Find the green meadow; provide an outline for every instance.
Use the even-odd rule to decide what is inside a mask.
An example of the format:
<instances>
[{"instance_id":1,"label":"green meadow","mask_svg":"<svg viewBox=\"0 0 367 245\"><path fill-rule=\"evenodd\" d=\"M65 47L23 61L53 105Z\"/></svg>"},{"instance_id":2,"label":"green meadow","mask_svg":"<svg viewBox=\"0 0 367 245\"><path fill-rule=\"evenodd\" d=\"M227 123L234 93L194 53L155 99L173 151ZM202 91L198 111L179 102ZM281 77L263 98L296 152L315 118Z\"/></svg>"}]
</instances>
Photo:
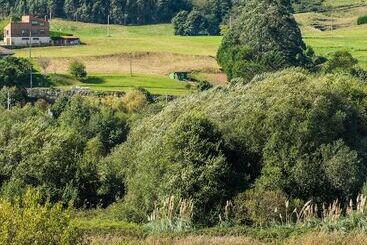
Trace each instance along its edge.
<instances>
[{"instance_id":1,"label":"green meadow","mask_svg":"<svg viewBox=\"0 0 367 245\"><path fill-rule=\"evenodd\" d=\"M128 74L90 74L86 80L82 82L74 79L67 75L54 74L50 75L51 81L51 85L62 88L79 87L88 88L99 91L124 91L126 92L136 88L143 87L153 94L164 95L172 95L179 96L187 94L189 90L186 82L181 82L170 79L168 77L151 74L133 74L133 77Z\"/></svg>"},{"instance_id":2,"label":"green meadow","mask_svg":"<svg viewBox=\"0 0 367 245\"><path fill-rule=\"evenodd\" d=\"M52 20L52 30L73 34L81 38L83 45L71 47L57 47L33 48L33 57L69 57L92 56L110 55L122 53L139 52L172 53L192 55L215 56L222 37L189 37L173 36L173 27L169 24L142 26L128 26L128 27L113 25L110 28L111 37L107 37L107 26L105 25L65 21L63 20ZM365 65L367 61L367 25L353 26L337 29L333 31L321 31L310 28L302 28L304 39L307 44L312 46L319 54L328 56L329 54L338 50L349 50L355 56ZM21 49L16 51L16 55L22 57L28 57L28 50Z\"/></svg>"},{"instance_id":3,"label":"green meadow","mask_svg":"<svg viewBox=\"0 0 367 245\"><path fill-rule=\"evenodd\" d=\"M210 37L206 36L200 37L182 37L173 35L173 29L171 24L167 24L140 26L127 26L111 25L109 29L110 36L108 36L107 25L96 24L66 21L57 19L51 21L51 29L56 32L69 33L81 38L83 45L71 47L56 47L34 48L33 53L34 57L69 57L92 56L109 55L122 53L139 52L155 52L174 53L192 55L201 55L206 56L215 55L221 39L220 37ZM28 50L17 50L17 56L24 57L28 55Z\"/></svg>"}]
</instances>

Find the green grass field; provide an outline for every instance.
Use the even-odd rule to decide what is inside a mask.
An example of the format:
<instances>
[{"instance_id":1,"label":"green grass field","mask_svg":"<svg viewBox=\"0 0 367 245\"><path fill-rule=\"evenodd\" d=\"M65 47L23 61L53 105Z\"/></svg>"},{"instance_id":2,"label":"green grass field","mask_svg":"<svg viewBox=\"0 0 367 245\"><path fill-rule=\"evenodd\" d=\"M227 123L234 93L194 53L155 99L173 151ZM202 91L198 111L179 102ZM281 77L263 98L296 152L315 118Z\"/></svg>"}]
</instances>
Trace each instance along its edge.
<instances>
[{"instance_id":1,"label":"green grass field","mask_svg":"<svg viewBox=\"0 0 367 245\"><path fill-rule=\"evenodd\" d=\"M170 79L168 77L156 75L138 74L133 74L133 78L128 74L90 74L87 80L83 82L78 81L74 79L67 75L53 74L50 75L51 81L51 85L54 86L64 88L69 88L77 86L87 88L94 90L107 91L129 91L135 88L143 87L153 94L166 95L174 95L178 96L187 94L190 91L186 88L187 82L181 82Z\"/></svg>"},{"instance_id":2,"label":"green grass field","mask_svg":"<svg viewBox=\"0 0 367 245\"><path fill-rule=\"evenodd\" d=\"M305 42L309 45L313 47L317 53L325 56L329 56L332 53L338 50L347 50L351 52L354 57L358 58L361 66L367 69L367 25L363 25L361 26L356 26L345 28L338 29L333 31L327 31L323 32L317 31L304 31L303 33Z\"/></svg>"},{"instance_id":3,"label":"green grass field","mask_svg":"<svg viewBox=\"0 0 367 245\"><path fill-rule=\"evenodd\" d=\"M69 57L92 56L109 55L122 53L137 52L176 53L182 54L193 55L215 56L222 37L183 37L173 36L173 27L169 24L142 26L134 26L128 27L113 25L111 28L112 37L107 37L106 25L92 24L65 21L61 20L53 20L52 25L52 29L73 34L80 37L84 45L71 47L57 47L33 48L33 57ZM332 31L320 31L307 28L302 28L305 42L313 47L318 52L323 55L327 55L334 51L343 49L351 51L363 64L367 62L367 39L365 38L367 33L367 26L353 26L339 29ZM16 50L16 56L24 57L28 57L28 50L24 49Z\"/></svg>"},{"instance_id":4,"label":"green grass field","mask_svg":"<svg viewBox=\"0 0 367 245\"><path fill-rule=\"evenodd\" d=\"M81 38L84 45L71 47L58 47L34 48L33 53L33 57L70 57L91 56L108 55L121 53L140 52L155 52L174 53L192 55L205 55L203 56L215 55L221 38L219 37L186 37L174 36L172 25L168 24L141 26L130 26L128 27L116 25L111 25L110 30L111 36L107 38L107 25L84 23L59 20L53 20L51 23L51 30L56 31L73 34ZM23 49L17 51L17 56L23 57L27 57L28 51Z\"/></svg>"}]
</instances>

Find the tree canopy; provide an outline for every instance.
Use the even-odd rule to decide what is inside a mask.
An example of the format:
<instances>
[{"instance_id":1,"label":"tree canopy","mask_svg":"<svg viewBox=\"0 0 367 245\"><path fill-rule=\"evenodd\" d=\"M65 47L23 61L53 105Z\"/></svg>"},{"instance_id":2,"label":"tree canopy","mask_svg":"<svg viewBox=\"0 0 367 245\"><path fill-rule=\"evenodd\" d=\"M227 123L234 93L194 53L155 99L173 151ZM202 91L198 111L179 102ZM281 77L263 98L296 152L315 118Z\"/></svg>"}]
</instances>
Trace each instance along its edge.
<instances>
[{"instance_id":1,"label":"tree canopy","mask_svg":"<svg viewBox=\"0 0 367 245\"><path fill-rule=\"evenodd\" d=\"M294 66L305 66L310 62L304 53L306 47L302 39L301 32L292 14L291 6L288 1L276 0L253 0L245 3L237 9L238 17L233 21L233 25L225 35L218 53L218 61L230 78L243 77L250 79L256 74L264 72L268 72Z\"/></svg>"}]
</instances>

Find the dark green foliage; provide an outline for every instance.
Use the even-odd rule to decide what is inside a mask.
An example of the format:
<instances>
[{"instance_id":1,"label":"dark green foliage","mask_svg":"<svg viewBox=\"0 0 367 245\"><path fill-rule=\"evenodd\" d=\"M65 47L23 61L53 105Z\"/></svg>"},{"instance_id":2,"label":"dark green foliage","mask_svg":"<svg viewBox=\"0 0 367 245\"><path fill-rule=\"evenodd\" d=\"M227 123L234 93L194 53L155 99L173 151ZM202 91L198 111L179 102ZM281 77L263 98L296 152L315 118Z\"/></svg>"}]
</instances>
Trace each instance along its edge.
<instances>
[{"instance_id":1,"label":"dark green foliage","mask_svg":"<svg viewBox=\"0 0 367 245\"><path fill-rule=\"evenodd\" d=\"M86 68L84 64L82 62L74 60L69 65L68 70L71 75L78 79L84 80L87 76Z\"/></svg>"},{"instance_id":2,"label":"dark green foliage","mask_svg":"<svg viewBox=\"0 0 367 245\"><path fill-rule=\"evenodd\" d=\"M325 10L324 3L323 5L323 0L291 0L293 8L296 13L315 12L321 12Z\"/></svg>"},{"instance_id":3,"label":"dark green foliage","mask_svg":"<svg viewBox=\"0 0 367 245\"><path fill-rule=\"evenodd\" d=\"M246 204L246 209L250 208L255 212L238 219L263 225L269 221L267 214L262 212L273 202L278 204L286 199L300 199L299 203L306 202L311 199L316 202L326 202L337 198L342 199L355 196L360 190L366 180L365 170L367 165L367 160L364 154L367 136L366 124L367 120L364 110L367 99L363 83L348 76L337 74L317 75L298 69L293 69L273 74L263 75L244 85L240 83L223 89L215 89L183 98L170 105L157 115L144 120L133 128L127 142L118 148L111 156L124 174L127 193L124 203L120 205L119 213L122 217L142 222L151 213L155 202L170 195L181 195L202 205L195 206L202 217L199 221L212 223L218 213L218 206L223 200L234 198L238 192L243 192L253 185L256 190ZM221 193L224 198L214 205L210 200L215 197L215 193ZM261 194L269 198L261 202ZM197 165L197 159L201 159L202 164ZM259 210L254 209L259 200ZM202 195L204 187L208 195ZM234 176L229 179L220 176Z\"/></svg>"},{"instance_id":4,"label":"dark green foliage","mask_svg":"<svg viewBox=\"0 0 367 245\"><path fill-rule=\"evenodd\" d=\"M358 66L358 60L351 55L348 51L338 51L334 53L333 53L330 59L326 62L323 65L324 72L329 73L336 73L349 74L355 77L360 79L362 81L367 81L367 71Z\"/></svg>"},{"instance_id":5,"label":"dark green foliage","mask_svg":"<svg viewBox=\"0 0 367 245\"><path fill-rule=\"evenodd\" d=\"M172 20L175 30L175 35L191 36L200 35L218 35L220 32L220 26L223 22L228 16L232 5L232 1L228 0L209 0L207 1L199 1L194 3L194 9L190 12L186 11L182 11L175 16Z\"/></svg>"},{"instance_id":6,"label":"dark green foliage","mask_svg":"<svg viewBox=\"0 0 367 245\"><path fill-rule=\"evenodd\" d=\"M19 105L24 105L26 101L26 93L24 89L20 89L15 87L4 87L0 89L0 107L3 108L7 108L8 106L8 94L10 98L10 107L16 106Z\"/></svg>"},{"instance_id":7,"label":"dark green foliage","mask_svg":"<svg viewBox=\"0 0 367 245\"><path fill-rule=\"evenodd\" d=\"M234 209L233 211L235 215L234 219L237 224L258 225L262 226L282 221L280 214L285 216L285 209L286 203L288 199L286 195L281 191L271 191L252 189L250 189L245 192L240 194L234 198Z\"/></svg>"},{"instance_id":8,"label":"dark green foliage","mask_svg":"<svg viewBox=\"0 0 367 245\"><path fill-rule=\"evenodd\" d=\"M338 51L336 52L335 52L326 64L325 66L325 70L328 72L331 72L336 70L347 71L348 71L354 67L358 62L358 60L353 57L348 51Z\"/></svg>"},{"instance_id":9,"label":"dark green foliage","mask_svg":"<svg viewBox=\"0 0 367 245\"><path fill-rule=\"evenodd\" d=\"M358 26L359 25L367 24L367 15L363 16L358 17L357 22Z\"/></svg>"},{"instance_id":10,"label":"dark green foliage","mask_svg":"<svg viewBox=\"0 0 367 245\"><path fill-rule=\"evenodd\" d=\"M291 7L286 1L268 0L253 0L246 3L237 9L239 16L235 20L231 29L226 33L218 52L218 60L223 69L230 78L243 77L250 79L256 74L272 71L294 66L307 66L311 63L309 59L304 53L306 47L302 39L301 33L294 18L291 13Z\"/></svg>"},{"instance_id":11,"label":"dark green foliage","mask_svg":"<svg viewBox=\"0 0 367 245\"><path fill-rule=\"evenodd\" d=\"M208 35L208 27L209 25L207 20L204 16L203 17L199 11L192 11L189 13L186 11L181 11L172 21L174 25L176 35L190 36L201 35Z\"/></svg>"},{"instance_id":12,"label":"dark green foliage","mask_svg":"<svg viewBox=\"0 0 367 245\"><path fill-rule=\"evenodd\" d=\"M28 60L21 58L10 57L6 57L4 58L0 58L0 88L4 86L13 87L11 86L21 87L25 87L29 85L29 78L30 70L32 67Z\"/></svg>"},{"instance_id":13,"label":"dark green foliage","mask_svg":"<svg viewBox=\"0 0 367 245\"><path fill-rule=\"evenodd\" d=\"M0 110L0 160L1 166L0 170L1 192L4 197L12 197L22 193L29 186L37 187L45 197L49 197L53 201L61 201L65 203L73 199L78 206L84 205L93 206L99 204L106 205L114 201L123 191L123 183L121 179L112 182L107 178L108 174L105 170L108 166L100 161L109 154L112 148L125 140L127 133L127 118L123 113L113 110L102 104L98 104L96 99L77 97L69 99L62 98L56 102L52 109L54 117L50 116L47 112L36 107L27 106L23 108L14 108L10 111Z\"/></svg>"},{"instance_id":14,"label":"dark green foliage","mask_svg":"<svg viewBox=\"0 0 367 245\"><path fill-rule=\"evenodd\" d=\"M186 199L193 199L195 207L194 214L194 219L198 222L212 222L216 220L222 206L230 196L232 186L230 185L233 172L233 168L227 163L225 144L221 134L216 127L210 121L203 117L198 115L186 115L178 119L167 132L163 139L164 148L161 157L163 163L168 164L165 172L162 177L162 183L158 189L158 193L162 197L173 195Z\"/></svg>"},{"instance_id":15,"label":"dark green foliage","mask_svg":"<svg viewBox=\"0 0 367 245\"><path fill-rule=\"evenodd\" d=\"M191 9L191 1L185 0L142 1L138 0L63 0L43 0L31 1L19 0L15 1L11 0L2 0L0 3L0 17L12 15L16 17L30 13L34 15L42 17L46 15L54 17L66 17L67 19L88 22L107 23L108 15L110 15L111 22L117 24L143 24L167 22L181 10L187 10Z\"/></svg>"},{"instance_id":16,"label":"dark green foliage","mask_svg":"<svg viewBox=\"0 0 367 245\"><path fill-rule=\"evenodd\" d=\"M206 81L201 81L197 84L197 88L199 91L203 91L208 90L212 88L213 88L213 86L210 82Z\"/></svg>"}]
</instances>

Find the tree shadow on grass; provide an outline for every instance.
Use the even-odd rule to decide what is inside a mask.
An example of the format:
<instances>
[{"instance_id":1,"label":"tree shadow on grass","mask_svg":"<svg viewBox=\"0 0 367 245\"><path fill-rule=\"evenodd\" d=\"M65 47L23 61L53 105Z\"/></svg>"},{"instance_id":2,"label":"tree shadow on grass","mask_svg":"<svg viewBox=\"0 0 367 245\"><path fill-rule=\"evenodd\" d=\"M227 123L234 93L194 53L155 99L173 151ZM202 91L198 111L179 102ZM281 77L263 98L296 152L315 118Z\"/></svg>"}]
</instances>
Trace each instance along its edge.
<instances>
[{"instance_id":1,"label":"tree shadow on grass","mask_svg":"<svg viewBox=\"0 0 367 245\"><path fill-rule=\"evenodd\" d=\"M100 77L92 76L87 77L89 78L84 79L83 83L84 81L84 83L93 84L101 84L105 83L105 80Z\"/></svg>"}]
</instances>

